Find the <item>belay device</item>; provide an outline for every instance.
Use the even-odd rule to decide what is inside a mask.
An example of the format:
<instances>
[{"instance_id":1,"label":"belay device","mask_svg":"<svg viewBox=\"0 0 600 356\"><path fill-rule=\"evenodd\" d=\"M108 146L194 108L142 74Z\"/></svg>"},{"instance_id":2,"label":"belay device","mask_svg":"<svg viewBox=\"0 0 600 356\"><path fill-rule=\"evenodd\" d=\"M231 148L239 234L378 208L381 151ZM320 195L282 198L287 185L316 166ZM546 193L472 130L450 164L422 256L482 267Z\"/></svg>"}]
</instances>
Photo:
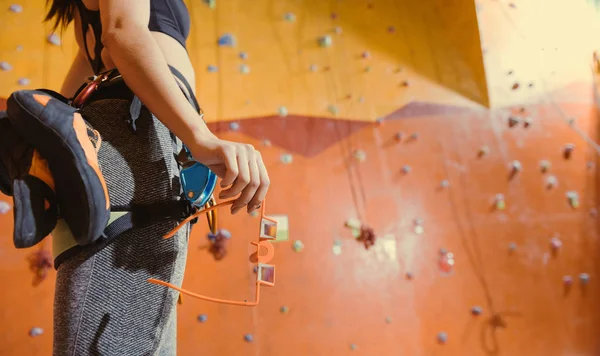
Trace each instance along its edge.
<instances>
[{"instance_id":1,"label":"belay device","mask_svg":"<svg viewBox=\"0 0 600 356\"><path fill-rule=\"evenodd\" d=\"M203 208L209 201L216 186L217 176L206 166L194 160L188 148L184 145L180 156L185 154L185 157L180 157L180 163L182 164L182 168L180 172L180 178L185 196L196 208Z\"/></svg>"}]
</instances>

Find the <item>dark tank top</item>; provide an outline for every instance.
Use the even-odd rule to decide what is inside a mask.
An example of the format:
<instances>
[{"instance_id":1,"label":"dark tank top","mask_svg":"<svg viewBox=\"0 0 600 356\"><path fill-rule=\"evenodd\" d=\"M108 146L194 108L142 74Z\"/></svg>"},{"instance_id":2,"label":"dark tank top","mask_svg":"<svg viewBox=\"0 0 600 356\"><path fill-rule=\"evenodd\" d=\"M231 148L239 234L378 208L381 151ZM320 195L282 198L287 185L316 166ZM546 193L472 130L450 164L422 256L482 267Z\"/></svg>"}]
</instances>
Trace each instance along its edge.
<instances>
[{"instance_id":1,"label":"dark tank top","mask_svg":"<svg viewBox=\"0 0 600 356\"><path fill-rule=\"evenodd\" d=\"M150 0L151 6L149 24L148 26L149 30L163 33L175 39L186 49L186 40L189 34L190 28L190 16L187 8L183 0ZM104 46L101 41L102 29L99 11L88 10L81 0L75 0L80 14L82 24L83 38L86 54L95 74L99 73L104 69L104 63L102 62L101 53ZM95 45L93 50L94 58L90 54L87 45L87 32L91 25L95 40Z\"/></svg>"}]
</instances>

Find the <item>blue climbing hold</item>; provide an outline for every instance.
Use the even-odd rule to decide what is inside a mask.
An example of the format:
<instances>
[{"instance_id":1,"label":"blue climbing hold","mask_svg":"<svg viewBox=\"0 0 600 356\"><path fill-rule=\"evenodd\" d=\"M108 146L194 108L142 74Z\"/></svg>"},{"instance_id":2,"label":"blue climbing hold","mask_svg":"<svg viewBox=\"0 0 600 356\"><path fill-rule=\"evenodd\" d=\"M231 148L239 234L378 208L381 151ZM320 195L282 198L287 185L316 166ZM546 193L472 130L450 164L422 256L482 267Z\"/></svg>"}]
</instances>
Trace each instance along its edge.
<instances>
[{"instance_id":1,"label":"blue climbing hold","mask_svg":"<svg viewBox=\"0 0 600 356\"><path fill-rule=\"evenodd\" d=\"M210 72L216 72L218 71L218 67L214 65L208 65L207 67L207 71Z\"/></svg>"},{"instance_id":2,"label":"blue climbing hold","mask_svg":"<svg viewBox=\"0 0 600 356\"><path fill-rule=\"evenodd\" d=\"M224 229L220 229L219 232L221 233L223 237L227 239L231 238L231 234L228 230Z\"/></svg>"},{"instance_id":3,"label":"blue climbing hold","mask_svg":"<svg viewBox=\"0 0 600 356\"><path fill-rule=\"evenodd\" d=\"M481 314L482 312L482 307L478 306L473 306L471 310L472 315L477 316Z\"/></svg>"},{"instance_id":4,"label":"blue climbing hold","mask_svg":"<svg viewBox=\"0 0 600 356\"><path fill-rule=\"evenodd\" d=\"M240 52L239 55L240 59L245 60L248 58L248 54L245 52Z\"/></svg>"},{"instance_id":5,"label":"blue climbing hold","mask_svg":"<svg viewBox=\"0 0 600 356\"><path fill-rule=\"evenodd\" d=\"M245 334L244 336L244 340L247 342L253 342L253 338L252 334Z\"/></svg>"},{"instance_id":6,"label":"blue climbing hold","mask_svg":"<svg viewBox=\"0 0 600 356\"><path fill-rule=\"evenodd\" d=\"M202 315L199 315L197 319L198 319L199 322L203 323L207 321L207 316L204 314L200 314Z\"/></svg>"},{"instance_id":7,"label":"blue climbing hold","mask_svg":"<svg viewBox=\"0 0 600 356\"><path fill-rule=\"evenodd\" d=\"M447 334L444 332L439 332L437 338L439 343L444 344L447 342L448 338Z\"/></svg>"},{"instance_id":8,"label":"blue climbing hold","mask_svg":"<svg viewBox=\"0 0 600 356\"><path fill-rule=\"evenodd\" d=\"M234 131L235 131L239 130L240 126L239 123L235 122L231 122L229 125L229 128Z\"/></svg>"},{"instance_id":9,"label":"blue climbing hold","mask_svg":"<svg viewBox=\"0 0 600 356\"><path fill-rule=\"evenodd\" d=\"M225 46L234 47L236 44L236 40L234 36L231 34L227 33L223 35L218 39L218 45L221 46Z\"/></svg>"}]
</instances>

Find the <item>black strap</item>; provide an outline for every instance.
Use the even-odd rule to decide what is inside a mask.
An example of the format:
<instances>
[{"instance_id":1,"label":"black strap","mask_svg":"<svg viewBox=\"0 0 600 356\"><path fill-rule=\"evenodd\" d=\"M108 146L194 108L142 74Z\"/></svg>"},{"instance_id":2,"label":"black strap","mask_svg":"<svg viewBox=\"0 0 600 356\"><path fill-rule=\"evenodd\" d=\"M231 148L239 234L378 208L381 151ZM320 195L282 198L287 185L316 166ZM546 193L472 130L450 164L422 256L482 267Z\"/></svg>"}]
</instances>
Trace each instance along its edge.
<instances>
[{"instance_id":1,"label":"black strap","mask_svg":"<svg viewBox=\"0 0 600 356\"><path fill-rule=\"evenodd\" d=\"M187 91L187 94L184 90L184 94L185 94L187 99L193 104L196 110L196 111L200 112L200 106L189 83L183 75L175 68L170 65L169 64L169 68L174 76L178 78L184 85Z\"/></svg>"},{"instance_id":2,"label":"black strap","mask_svg":"<svg viewBox=\"0 0 600 356\"><path fill-rule=\"evenodd\" d=\"M100 19L99 11L94 11L87 9L81 0L76 1L82 23L83 40L86 54L92 68L94 74L98 74L104 66L101 56L102 51L104 46L101 40L102 32L102 25ZM92 59L89 53L87 45L87 32L89 29L89 25L91 25L95 40L94 53L94 58Z\"/></svg>"},{"instance_id":3,"label":"black strap","mask_svg":"<svg viewBox=\"0 0 600 356\"><path fill-rule=\"evenodd\" d=\"M139 205L131 207L111 207L112 212L121 211L127 211L127 213L108 225L105 229L102 237L92 245L84 246L75 246L65 251L56 257L54 261L54 266L57 270L61 263L79 253L83 251L88 251L88 257L101 250L116 240L117 237L135 227L137 229L148 226L159 221L170 220L180 221L188 217L194 212L194 208L186 199L178 201L162 202L145 205Z\"/></svg>"}]
</instances>

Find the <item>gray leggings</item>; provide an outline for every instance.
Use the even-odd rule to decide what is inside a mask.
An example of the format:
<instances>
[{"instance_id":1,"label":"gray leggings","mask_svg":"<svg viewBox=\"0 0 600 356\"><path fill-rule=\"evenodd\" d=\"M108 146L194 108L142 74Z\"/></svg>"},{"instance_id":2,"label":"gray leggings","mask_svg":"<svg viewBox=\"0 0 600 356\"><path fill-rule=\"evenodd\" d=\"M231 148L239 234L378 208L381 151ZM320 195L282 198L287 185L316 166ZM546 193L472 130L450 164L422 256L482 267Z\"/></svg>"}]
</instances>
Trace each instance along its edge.
<instances>
[{"instance_id":1,"label":"gray leggings","mask_svg":"<svg viewBox=\"0 0 600 356\"><path fill-rule=\"evenodd\" d=\"M161 221L149 226L133 229L117 237L114 242L97 252L92 247L86 248L64 261L58 269L55 293L54 316L54 356L109 355L176 355L176 308L178 293L165 287L148 283L147 278L155 278L181 285L186 261L189 226L180 230L176 236L166 240L161 237L177 225L177 221ZM103 142L98 155L102 171L106 180L112 205L125 206L132 204L145 204L178 199L181 193L178 167L174 157L181 148L181 143L173 137L165 126L146 110L137 121L134 133L125 121L129 117L130 101L111 99L97 101L84 108L82 114L102 136Z\"/></svg>"}]
</instances>

